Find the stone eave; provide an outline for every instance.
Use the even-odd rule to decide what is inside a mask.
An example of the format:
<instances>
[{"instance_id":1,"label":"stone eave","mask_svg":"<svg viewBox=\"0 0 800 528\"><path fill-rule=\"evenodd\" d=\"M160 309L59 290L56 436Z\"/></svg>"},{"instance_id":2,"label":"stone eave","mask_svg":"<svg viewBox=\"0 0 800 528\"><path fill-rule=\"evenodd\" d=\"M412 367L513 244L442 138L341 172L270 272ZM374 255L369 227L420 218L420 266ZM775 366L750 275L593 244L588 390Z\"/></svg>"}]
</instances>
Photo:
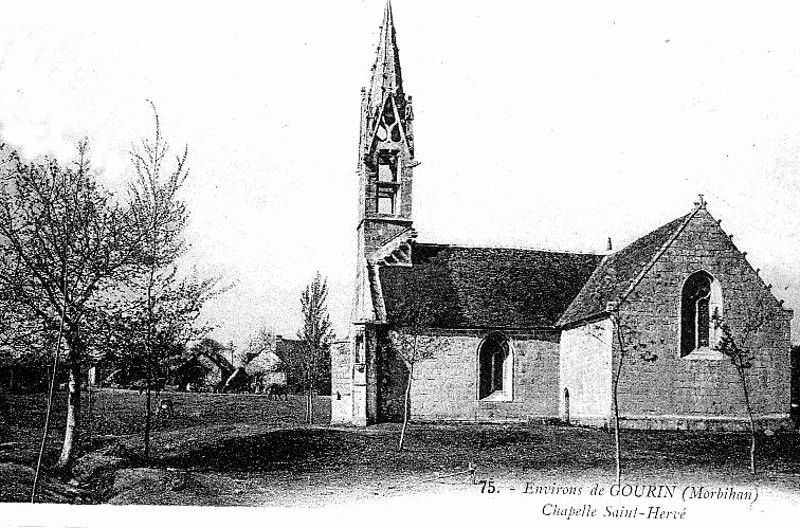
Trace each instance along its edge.
<instances>
[{"instance_id":1,"label":"stone eave","mask_svg":"<svg viewBox=\"0 0 800 528\"><path fill-rule=\"evenodd\" d=\"M387 317L385 303L380 276L380 268L386 266L399 266L408 267L412 266L411 243L417 238L417 232L410 227L394 237L377 250L367 257L367 274L371 297L375 316L377 321L386 321Z\"/></svg>"},{"instance_id":2,"label":"stone eave","mask_svg":"<svg viewBox=\"0 0 800 528\"><path fill-rule=\"evenodd\" d=\"M527 326L523 327L515 326L483 326L478 325L474 326L436 326L424 327L424 330L455 331L474 331L483 332L498 331L521 332L560 332L564 328L555 326ZM356 326L365 326L369 325L382 326L392 326L391 321L381 321L377 320L364 320L350 323Z\"/></svg>"},{"instance_id":3,"label":"stone eave","mask_svg":"<svg viewBox=\"0 0 800 528\"><path fill-rule=\"evenodd\" d=\"M365 222L370 221L378 221L386 223L390 223L400 225L405 225L409 226L414 222L410 219L405 218L401 218L394 216L374 216L370 215L360 220L358 224L356 229L360 229Z\"/></svg>"},{"instance_id":4,"label":"stone eave","mask_svg":"<svg viewBox=\"0 0 800 528\"><path fill-rule=\"evenodd\" d=\"M598 312L582 318L556 327L559 330L570 330L578 327L583 326L597 322L608 318L611 316L611 312L604 310L605 311Z\"/></svg>"}]
</instances>

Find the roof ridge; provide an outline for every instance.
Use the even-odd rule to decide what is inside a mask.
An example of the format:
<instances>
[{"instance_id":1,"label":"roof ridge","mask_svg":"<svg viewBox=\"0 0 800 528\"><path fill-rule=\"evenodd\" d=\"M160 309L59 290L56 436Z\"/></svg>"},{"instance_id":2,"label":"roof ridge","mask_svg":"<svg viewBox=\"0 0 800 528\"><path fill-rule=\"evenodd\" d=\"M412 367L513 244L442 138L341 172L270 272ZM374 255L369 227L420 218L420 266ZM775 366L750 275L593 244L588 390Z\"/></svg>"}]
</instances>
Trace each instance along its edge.
<instances>
[{"instance_id":1,"label":"roof ridge","mask_svg":"<svg viewBox=\"0 0 800 528\"><path fill-rule=\"evenodd\" d=\"M602 257L609 256L599 253L568 251L530 247L514 247L494 245L478 246L480 245L470 245L458 243L434 242L429 242L415 241L417 245L439 246L462 249L479 249L502 250L525 251L569 255L589 256Z\"/></svg>"},{"instance_id":2,"label":"roof ridge","mask_svg":"<svg viewBox=\"0 0 800 528\"><path fill-rule=\"evenodd\" d=\"M648 272L663 255L669 247L683 231L699 210L705 207L705 203L698 203L679 226L659 249L631 283L624 293L620 297L618 301L621 305L640 283Z\"/></svg>"},{"instance_id":3,"label":"roof ridge","mask_svg":"<svg viewBox=\"0 0 800 528\"><path fill-rule=\"evenodd\" d=\"M701 203L689 212L643 235L618 251L605 256L560 318L558 322L559 326L569 326L610 312L609 303L621 304L635 291L646 275L665 253L705 204Z\"/></svg>"}]
</instances>

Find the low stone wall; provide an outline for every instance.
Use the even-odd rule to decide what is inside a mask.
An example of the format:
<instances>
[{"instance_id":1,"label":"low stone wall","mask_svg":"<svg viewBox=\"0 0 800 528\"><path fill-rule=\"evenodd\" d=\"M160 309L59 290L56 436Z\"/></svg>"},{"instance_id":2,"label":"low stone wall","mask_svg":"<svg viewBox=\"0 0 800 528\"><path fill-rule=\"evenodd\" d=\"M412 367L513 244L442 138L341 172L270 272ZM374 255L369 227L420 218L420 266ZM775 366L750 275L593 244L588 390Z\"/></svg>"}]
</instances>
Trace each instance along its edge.
<instances>
[{"instance_id":1,"label":"low stone wall","mask_svg":"<svg viewBox=\"0 0 800 528\"><path fill-rule=\"evenodd\" d=\"M625 429L708 431L748 432L750 428L749 419L736 417L687 417L648 417L626 418L621 419L621 427ZM769 416L756 418L756 427L758 431L770 430L775 431L786 431L793 430L793 424L788 415L784 416Z\"/></svg>"},{"instance_id":2,"label":"low stone wall","mask_svg":"<svg viewBox=\"0 0 800 528\"><path fill-rule=\"evenodd\" d=\"M675 430L721 432L749 432L750 427L748 418L736 417L703 417L681 416L660 416L646 417L621 417L620 422L621 429L632 430ZM757 431L791 431L795 429L794 422L787 416L763 416L755 418ZM574 425L602 428L613 428L614 420L613 415L608 417L578 417L570 422Z\"/></svg>"}]
</instances>

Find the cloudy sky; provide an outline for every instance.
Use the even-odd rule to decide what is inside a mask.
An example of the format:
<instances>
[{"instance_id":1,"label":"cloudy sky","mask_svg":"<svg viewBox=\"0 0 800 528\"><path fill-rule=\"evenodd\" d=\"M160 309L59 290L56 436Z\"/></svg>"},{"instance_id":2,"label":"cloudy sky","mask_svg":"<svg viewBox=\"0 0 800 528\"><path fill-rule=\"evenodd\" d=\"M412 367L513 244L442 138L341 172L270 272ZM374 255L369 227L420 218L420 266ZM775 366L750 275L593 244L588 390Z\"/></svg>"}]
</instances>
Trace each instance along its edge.
<instances>
[{"instance_id":1,"label":"cloudy sky","mask_svg":"<svg viewBox=\"0 0 800 528\"><path fill-rule=\"evenodd\" d=\"M406 91L414 96L417 156L422 163L415 171L415 223L423 241L600 252L610 236L618 247L690 210L698 193L705 193L710 210L788 306L800 309L800 216L796 212L800 197L800 16L795 2L566 2L394 0L394 9ZM49 154L67 161L77 139L87 135L93 142L94 163L111 189L120 189L132 177L127 155L131 143L151 132L152 120L146 98L156 103L166 136L177 150L188 143L192 173L182 194L192 213L186 262L206 273L220 273L235 287L208 307L205 316L218 325L216 338L241 342L261 324L293 336L300 323L299 292L317 270L330 277L331 309L339 334L345 334L355 256L357 138L361 86L367 84L382 15L383 0L183 3L173 2L100 3L0 2L0 135L29 156Z\"/></svg>"}]
</instances>

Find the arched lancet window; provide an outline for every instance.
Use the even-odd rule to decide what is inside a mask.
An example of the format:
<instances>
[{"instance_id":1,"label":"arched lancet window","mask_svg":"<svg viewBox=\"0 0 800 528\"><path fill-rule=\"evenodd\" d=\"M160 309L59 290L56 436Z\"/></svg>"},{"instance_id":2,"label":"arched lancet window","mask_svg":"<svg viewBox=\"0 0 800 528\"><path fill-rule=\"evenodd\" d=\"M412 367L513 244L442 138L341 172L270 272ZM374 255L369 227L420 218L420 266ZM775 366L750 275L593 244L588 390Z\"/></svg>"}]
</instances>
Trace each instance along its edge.
<instances>
[{"instance_id":1,"label":"arched lancet window","mask_svg":"<svg viewBox=\"0 0 800 528\"><path fill-rule=\"evenodd\" d=\"M507 400L511 399L512 358L508 340L500 332L489 335L482 343L479 350L479 364L478 368L479 380L479 386L478 395L479 399Z\"/></svg>"},{"instance_id":2,"label":"arched lancet window","mask_svg":"<svg viewBox=\"0 0 800 528\"><path fill-rule=\"evenodd\" d=\"M682 290L681 303L681 357L685 356L698 349L708 349L715 345L719 331L716 324L722 317L722 307L721 290L719 284L711 275L704 271L699 271L689 276L685 282Z\"/></svg>"}]
</instances>

